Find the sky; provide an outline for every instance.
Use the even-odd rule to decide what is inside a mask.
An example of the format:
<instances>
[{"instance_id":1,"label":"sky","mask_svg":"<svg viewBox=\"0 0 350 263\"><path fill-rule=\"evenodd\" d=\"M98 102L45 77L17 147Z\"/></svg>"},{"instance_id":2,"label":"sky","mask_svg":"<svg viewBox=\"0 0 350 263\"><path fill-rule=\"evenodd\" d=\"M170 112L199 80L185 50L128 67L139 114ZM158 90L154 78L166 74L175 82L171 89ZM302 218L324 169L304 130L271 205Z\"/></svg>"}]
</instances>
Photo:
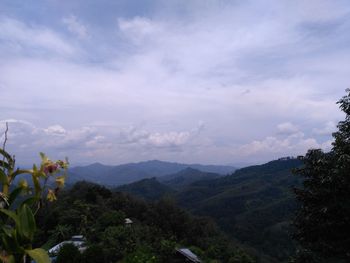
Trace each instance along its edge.
<instances>
[{"instance_id":1,"label":"sky","mask_svg":"<svg viewBox=\"0 0 350 263\"><path fill-rule=\"evenodd\" d=\"M214 164L246 164L261 163L281 157L303 155L310 148L330 149L337 122L345 117L336 104L350 84L350 3L346 0L293 0L216 1L200 0L139 1L135 0L45 0L1 0L0 8L0 143L4 141L5 122L9 125L6 149L16 156L17 162L25 164L39 161L39 152L45 152L53 159L68 157L72 165L93 163L118 164L156 159L176 162Z\"/></svg>"}]
</instances>

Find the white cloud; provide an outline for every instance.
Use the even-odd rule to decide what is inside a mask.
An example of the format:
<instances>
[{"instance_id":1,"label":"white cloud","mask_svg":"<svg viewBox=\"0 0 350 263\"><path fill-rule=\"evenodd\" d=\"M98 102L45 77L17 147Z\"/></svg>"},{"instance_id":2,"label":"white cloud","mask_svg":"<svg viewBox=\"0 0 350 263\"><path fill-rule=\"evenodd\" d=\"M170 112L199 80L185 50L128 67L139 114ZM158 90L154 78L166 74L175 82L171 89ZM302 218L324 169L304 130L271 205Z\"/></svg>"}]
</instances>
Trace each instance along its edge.
<instances>
[{"instance_id":1,"label":"white cloud","mask_svg":"<svg viewBox=\"0 0 350 263\"><path fill-rule=\"evenodd\" d=\"M285 122L283 123L282 123L277 126L278 132L280 134L285 134L283 135L289 134L293 134L299 131L298 127L293 124L289 122Z\"/></svg>"},{"instance_id":2,"label":"white cloud","mask_svg":"<svg viewBox=\"0 0 350 263\"><path fill-rule=\"evenodd\" d=\"M30 25L17 20L6 17L0 17L0 39L2 39L2 42L11 44L10 48L11 47L16 48L25 53L36 53L40 54L47 51L57 53L63 55L73 54L75 48L71 45L56 32L46 27L35 25Z\"/></svg>"},{"instance_id":3,"label":"white cloud","mask_svg":"<svg viewBox=\"0 0 350 263\"><path fill-rule=\"evenodd\" d=\"M91 152L104 150L108 151L111 147L111 143L107 141L105 137L99 134L97 130L91 127L84 127L77 129L68 129L68 130L57 124L44 128L38 127L29 122L13 119L8 120L0 120L0 132L3 132L4 128L4 123L9 123L8 139L7 144L7 149L13 153L22 157L35 156L40 152L44 152L62 157L62 156L67 155L74 159L80 156L85 156L86 152ZM1 140L4 139L2 135Z\"/></svg>"},{"instance_id":4,"label":"white cloud","mask_svg":"<svg viewBox=\"0 0 350 263\"><path fill-rule=\"evenodd\" d=\"M169 131L162 132L154 131L151 132L144 129L135 128L101 127L86 126L78 129L66 129L61 125L57 124L44 128L36 126L29 122L12 119L0 121L0 133L4 127L4 123L8 121L9 125L8 140L7 145L9 150L23 159L23 156L35 157L37 153L42 152L62 158L66 156L71 158L76 162L82 158L88 158L84 160L96 161L95 157L105 158L109 161L114 159L113 153L120 151L120 147L128 152L136 149L141 155L146 152L150 153L155 149L160 149L165 152L180 151L182 147L190 147L191 142L195 140L203 129L203 124L201 123L195 128L189 131L179 131L181 132Z\"/></svg>"},{"instance_id":5,"label":"white cloud","mask_svg":"<svg viewBox=\"0 0 350 263\"><path fill-rule=\"evenodd\" d=\"M135 17L131 19L125 19L119 18L118 20L118 24L120 31L132 40L132 41L139 42L143 40L148 36L152 36L153 37L158 34L162 33L162 29L160 25L151 21L150 19L143 17Z\"/></svg>"},{"instance_id":6,"label":"white cloud","mask_svg":"<svg viewBox=\"0 0 350 263\"><path fill-rule=\"evenodd\" d=\"M146 142L152 145L159 147L179 146L185 144L190 138L191 134L188 132L170 132L168 133L154 133L149 136Z\"/></svg>"},{"instance_id":7,"label":"white cloud","mask_svg":"<svg viewBox=\"0 0 350 263\"><path fill-rule=\"evenodd\" d=\"M150 158L168 158L212 162L231 162L248 158L250 162L259 159L268 160L273 155L286 155L304 151L307 147L329 146L329 131L342 116L335 103L343 94L348 84L350 54L347 35L350 20L343 15L349 11L349 5L330 1L305 2L250 1L239 4L224 2L185 2L155 6L152 12L130 13L110 11L92 20L90 7L80 11L77 17L70 15L73 9L54 9L56 16L39 19L28 19L28 10L24 9L25 16L10 15L0 19L0 61L0 92L2 100L0 118L5 119L11 118L27 120L42 127L33 129L28 125L11 129L13 133L23 134L23 139L12 143L27 150L34 144L24 140L24 134L30 137L37 149L41 147L73 154L77 158L109 158L109 162L131 161ZM204 120L207 129L190 129L197 120ZM106 131L90 124L98 121L111 125ZM164 5L180 5L186 11L177 13L175 8L163 9ZM67 34L67 29L85 41L78 41ZM232 148L241 149L239 153L231 154ZM174 148L183 150L174 154ZM39 21L47 21L43 26ZM88 30L81 20L89 26ZM331 38L328 32L334 32Z\"/></svg>"},{"instance_id":8,"label":"white cloud","mask_svg":"<svg viewBox=\"0 0 350 263\"><path fill-rule=\"evenodd\" d=\"M243 145L237 150L236 155L250 157L255 157L264 155L272 159L277 158L286 154L294 156L303 155L310 149L322 149L325 151L329 151L331 147L332 140L328 140L320 143L314 138L310 137L306 137L303 132L298 132L287 136L283 138L273 137L275 136L269 136L261 140L255 140L247 144Z\"/></svg>"},{"instance_id":9,"label":"white cloud","mask_svg":"<svg viewBox=\"0 0 350 263\"><path fill-rule=\"evenodd\" d=\"M199 136L204 127L204 123L200 123L196 128L189 131L179 131L157 132L151 132L144 129L139 129L135 127L130 127L121 131L120 134L120 139L121 143L130 144L138 144L139 146L154 147L161 147L166 148L179 147L183 146L187 144L192 140Z\"/></svg>"},{"instance_id":10,"label":"white cloud","mask_svg":"<svg viewBox=\"0 0 350 263\"><path fill-rule=\"evenodd\" d=\"M86 26L84 25L78 20L76 16L72 15L71 16L65 17L62 20L62 21L67 27L70 32L77 35L78 37L82 39L88 37L88 32Z\"/></svg>"},{"instance_id":11,"label":"white cloud","mask_svg":"<svg viewBox=\"0 0 350 263\"><path fill-rule=\"evenodd\" d=\"M319 128L315 128L313 129L313 133L317 135L325 135L329 136L330 135L337 130L336 125L333 121L328 121L323 127Z\"/></svg>"},{"instance_id":12,"label":"white cloud","mask_svg":"<svg viewBox=\"0 0 350 263\"><path fill-rule=\"evenodd\" d=\"M60 125L54 125L52 126L47 127L49 128L44 129L44 131L46 134L51 135L62 136L66 134L66 130Z\"/></svg>"},{"instance_id":13,"label":"white cloud","mask_svg":"<svg viewBox=\"0 0 350 263\"><path fill-rule=\"evenodd\" d=\"M6 123L8 124L8 144L13 144L15 139L19 137L23 137L27 136L30 137L36 130L35 126L31 123L27 121L23 120L11 119L7 119L3 120L0 120L0 131L1 135L0 140L3 141L5 137Z\"/></svg>"}]
</instances>

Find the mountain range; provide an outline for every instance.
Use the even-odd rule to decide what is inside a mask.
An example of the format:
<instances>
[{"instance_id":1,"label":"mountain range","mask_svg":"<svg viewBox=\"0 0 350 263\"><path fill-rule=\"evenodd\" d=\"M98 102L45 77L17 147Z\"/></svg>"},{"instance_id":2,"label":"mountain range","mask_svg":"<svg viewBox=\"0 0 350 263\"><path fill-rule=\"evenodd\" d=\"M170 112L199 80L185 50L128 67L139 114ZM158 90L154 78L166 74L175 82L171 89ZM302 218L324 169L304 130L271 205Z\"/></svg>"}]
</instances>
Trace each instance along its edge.
<instances>
[{"instance_id":1,"label":"mountain range","mask_svg":"<svg viewBox=\"0 0 350 263\"><path fill-rule=\"evenodd\" d=\"M291 158L282 158L265 164L251 166L236 170L233 166L191 165L158 161L151 161L114 166L108 166L96 163L88 166L71 168L69 172L69 181L73 182L83 180L97 183L112 187L113 191L129 193L149 201L157 201L167 196L176 201L178 205L197 215L210 217L218 224L225 233L256 255L260 262L267 263L288 262L289 257L295 252L295 245L292 240L291 235L292 229L290 224L298 205L293 194L293 187L301 186L301 179L291 173L293 169L301 166L301 162L297 159Z\"/></svg>"},{"instance_id":2,"label":"mountain range","mask_svg":"<svg viewBox=\"0 0 350 263\"><path fill-rule=\"evenodd\" d=\"M293 169L298 167L302 164L298 159L284 158L261 165L251 166L238 170L227 176L202 172L195 169L188 168L177 173L159 178L146 179L116 188L116 191L126 192L152 201L168 196L173 198L182 207L197 215L208 216L215 220L224 232L248 248L263 262L275 263L280 262L287 262L289 257L295 252L295 246L291 237L291 221L297 208L297 204L293 192L293 187L300 186L302 180L291 173Z\"/></svg>"},{"instance_id":3,"label":"mountain range","mask_svg":"<svg viewBox=\"0 0 350 263\"><path fill-rule=\"evenodd\" d=\"M147 178L169 176L177 173L187 168L195 169L203 172L219 174L217 176L230 174L236 170L234 166L214 165L186 164L153 160L137 163L131 163L114 166L97 163L85 166L74 167L69 169L68 183L74 183L82 180L89 181L111 187L130 183ZM172 177L166 177L170 180Z\"/></svg>"}]
</instances>

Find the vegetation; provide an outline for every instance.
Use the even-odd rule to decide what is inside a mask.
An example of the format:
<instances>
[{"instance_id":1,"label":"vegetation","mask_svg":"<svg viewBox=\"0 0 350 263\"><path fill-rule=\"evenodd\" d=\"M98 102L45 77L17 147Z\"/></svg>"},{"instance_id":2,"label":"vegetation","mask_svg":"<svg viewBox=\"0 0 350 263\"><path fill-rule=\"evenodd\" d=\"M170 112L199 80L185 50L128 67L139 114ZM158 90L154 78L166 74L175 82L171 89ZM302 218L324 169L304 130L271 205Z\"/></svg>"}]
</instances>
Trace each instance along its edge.
<instances>
[{"instance_id":1,"label":"vegetation","mask_svg":"<svg viewBox=\"0 0 350 263\"><path fill-rule=\"evenodd\" d=\"M306 263L319 262L344 263L350 261L350 176L350 90L338 103L346 115L345 120L338 123L338 131L333 134L335 140L331 152L325 153L318 149L309 150L305 156L298 158L284 158L264 164L241 169L230 175L224 176L213 173L206 173L190 168L164 177L160 183L156 178L146 179L111 190L97 184L79 181L71 189L61 192L60 198L55 203L57 193L64 183L65 177L59 171L67 169L67 162L60 161L52 162L43 153L41 165L30 170L15 169L15 160L2 148L0 154L4 157L0 161L0 180L2 188L0 195L0 261L5 262L25 262L30 257L39 263L48 262L49 258L42 246L46 249L76 234L84 235L87 239L87 249L82 253L72 245L65 245L57 256L57 262L113 262L136 263L178 262L174 256L176 248L188 247L205 262L259 262L263 263L286 262L297 253L291 262ZM117 171L123 170L136 176L140 163L126 167L118 166ZM181 164L161 163L159 170L164 173L168 169L179 169ZM92 175L97 177L99 168L110 173L114 168L93 164ZM157 171L157 160L140 164L150 170ZM32 184L21 178L15 186L15 179L22 174L30 174ZM292 231L298 244L290 238ZM300 177L291 175L293 168ZM229 235L224 235L218 228L216 224ZM55 188L48 188L54 179ZM295 191L297 201L291 190ZM126 223L126 219L133 221ZM37 224L43 227L36 228Z\"/></svg>"},{"instance_id":2,"label":"vegetation","mask_svg":"<svg viewBox=\"0 0 350 263\"><path fill-rule=\"evenodd\" d=\"M301 204L300 208L294 222L296 229L295 237L301 246L296 262L350 262L350 178L349 174L350 168L350 92L338 102L342 111L346 114L345 120L338 123L338 131L333 134L334 139L333 146L330 152L325 153L320 150L311 150L302 158L304 166L296 172L304 177L303 187L295 190L298 199Z\"/></svg>"},{"instance_id":3,"label":"vegetation","mask_svg":"<svg viewBox=\"0 0 350 263\"><path fill-rule=\"evenodd\" d=\"M62 228L69 229L69 235L80 234L86 235L88 248L80 258L81 262L93 262L90 258L99 258L98 262L172 262L176 247L188 247L197 253L206 262L228 262L242 258L248 262L254 262L251 258L221 233L212 221L205 218L194 217L178 207L169 199L163 199L157 202L149 203L120 192L113 192L101 186L85 182L79 182L69 190L62 192L58 201L48 205L46 211L38 213L38 222L43 226L36 236L36 244L42 244L46 242L49 235L49 243L54 244L63 240L62 235L55 234L54 231ZM125 218L129 218L134 222L131 224L125 224Z\"/></svg>"},{"instance_id":4,"label":"vegetation","mask_svg":"<svg viewBox=\"0 0 350 263\"><path fill-rule=\"evenodd\" d=\"M0 200L0 260L5 263L26 262L28 256L34 259L39 263L46 263L50 261L45 250L41 248L33 248L33 241L36 230L36 224L35 215L41 207L45 194L48 201L55 201L57 193L64 183L65 176L60 174L60 170L67 170L67 162L61 161L54 162L50 160L43 154L41 154L41 166L33 165L33 169L27 170L15 169L15 159L2 148L0 150L1 159L0 162L0 181L1 185ZM14 183L17 178L24 174L31 175L33 188L29 184L25 179L19 180L18 186ZM53 176L56 184L56 189L46 189L47 183Z\"/></svg>"},{"instance_id":5,"label":"vegetation","mask_svg":"<svg viewBox=\"0 0 350 263\"><path fill-rule=\"evenodd\" d=\"M81 257L82 257L78 249L75 245L68 243L66 244L64 244L60 250L56 259L56 263L73 263L81 261Z\"/></svg>"},{"instance_id":6,"label":"vegetation","mask_svg":"<svg viewBox=\"0 0 350 263\"><path fill-rule=\"evenodd\" d=\"M301 184L301 180L291 174L291 170L300 166L302 161L294 158L287 158L273 161L263 165L252 166L238 170L234 174L210 180L198 175L198 171L192 169L193 175L188 173L192 170L187 169L177 174L181 180L184 173L192 180L196 176L199 180L180 188L175 184L177 192L167 190L169 186L162 184L154 179L143 180L118 188L118 190L128 192L148 199L150 185L155 185L153 196L172 196L180 206L198 215L211 217L230 237L246 247L262 262L287 262L295 252L295 245L292 239L290 223L297 208L296 202L292 192L292 188ZM174 174L171 181L178 182Z\"/></svg>"},{"instance_id":7,"label":"vegetation","mask_svg":"<svg viewBox=\"0 0 350 263\"><path fill-rule=\"evenodd\" d=\"M174 195L176 191L170 187L167 186L161 183L155 178L152 178L148 179L143 179L139 181L130 184L117 187L115 190L132 194L132 195L143 198L150 201L154 201L162 199L163 197L170 196Z\"/></svg>"},{"instance_id":8,"label":"vegetation","mask_svg":"<svg viewBox=\"0 0 350 263\"><path fill-rule=\"evenodd\" d=\"M181 189L190 185L195 182L199 181L216 179L217 178L221 177L222 175L215 173L203 172L199 170L195 169L189 167L175 174L173 174L161 177L159 179L161 182L175 189L181 190Z\"/></svg>"}]
</instances>

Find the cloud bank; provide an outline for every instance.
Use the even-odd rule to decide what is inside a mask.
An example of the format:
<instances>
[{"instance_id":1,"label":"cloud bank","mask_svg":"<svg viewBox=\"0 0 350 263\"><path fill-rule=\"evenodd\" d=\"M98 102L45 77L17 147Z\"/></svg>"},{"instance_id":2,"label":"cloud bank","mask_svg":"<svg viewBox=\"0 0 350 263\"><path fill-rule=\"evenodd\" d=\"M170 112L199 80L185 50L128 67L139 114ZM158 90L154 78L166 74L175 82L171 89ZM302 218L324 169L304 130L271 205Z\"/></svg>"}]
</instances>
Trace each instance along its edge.
<instances>
[{"instance_id":1,"label":"cloud bank","mask_svg":"<svg viewBox=\"0 0 350 263\"><path fill-rule=\"evenodd\" d=\"M34 159L37 152L44 151L60 157L67 154L75 164L96 161L112 164L149 159L209 163L261 162L282 156L303 154L310 147L329 149L332 133L343 116L335 103L348 87L350 52L348 31L350 27L350 4L346 1L246 1L241 3L229 1L189 1L141 3L133 1L106 1L96 4L80 1L65 3L54 1L33 3L33 7L18 8L19 1L5 1L0 4L0 109L0 134L3 134L5 120L10 122L9 149L28 162Z\"/></svg>"}]
</instances>

